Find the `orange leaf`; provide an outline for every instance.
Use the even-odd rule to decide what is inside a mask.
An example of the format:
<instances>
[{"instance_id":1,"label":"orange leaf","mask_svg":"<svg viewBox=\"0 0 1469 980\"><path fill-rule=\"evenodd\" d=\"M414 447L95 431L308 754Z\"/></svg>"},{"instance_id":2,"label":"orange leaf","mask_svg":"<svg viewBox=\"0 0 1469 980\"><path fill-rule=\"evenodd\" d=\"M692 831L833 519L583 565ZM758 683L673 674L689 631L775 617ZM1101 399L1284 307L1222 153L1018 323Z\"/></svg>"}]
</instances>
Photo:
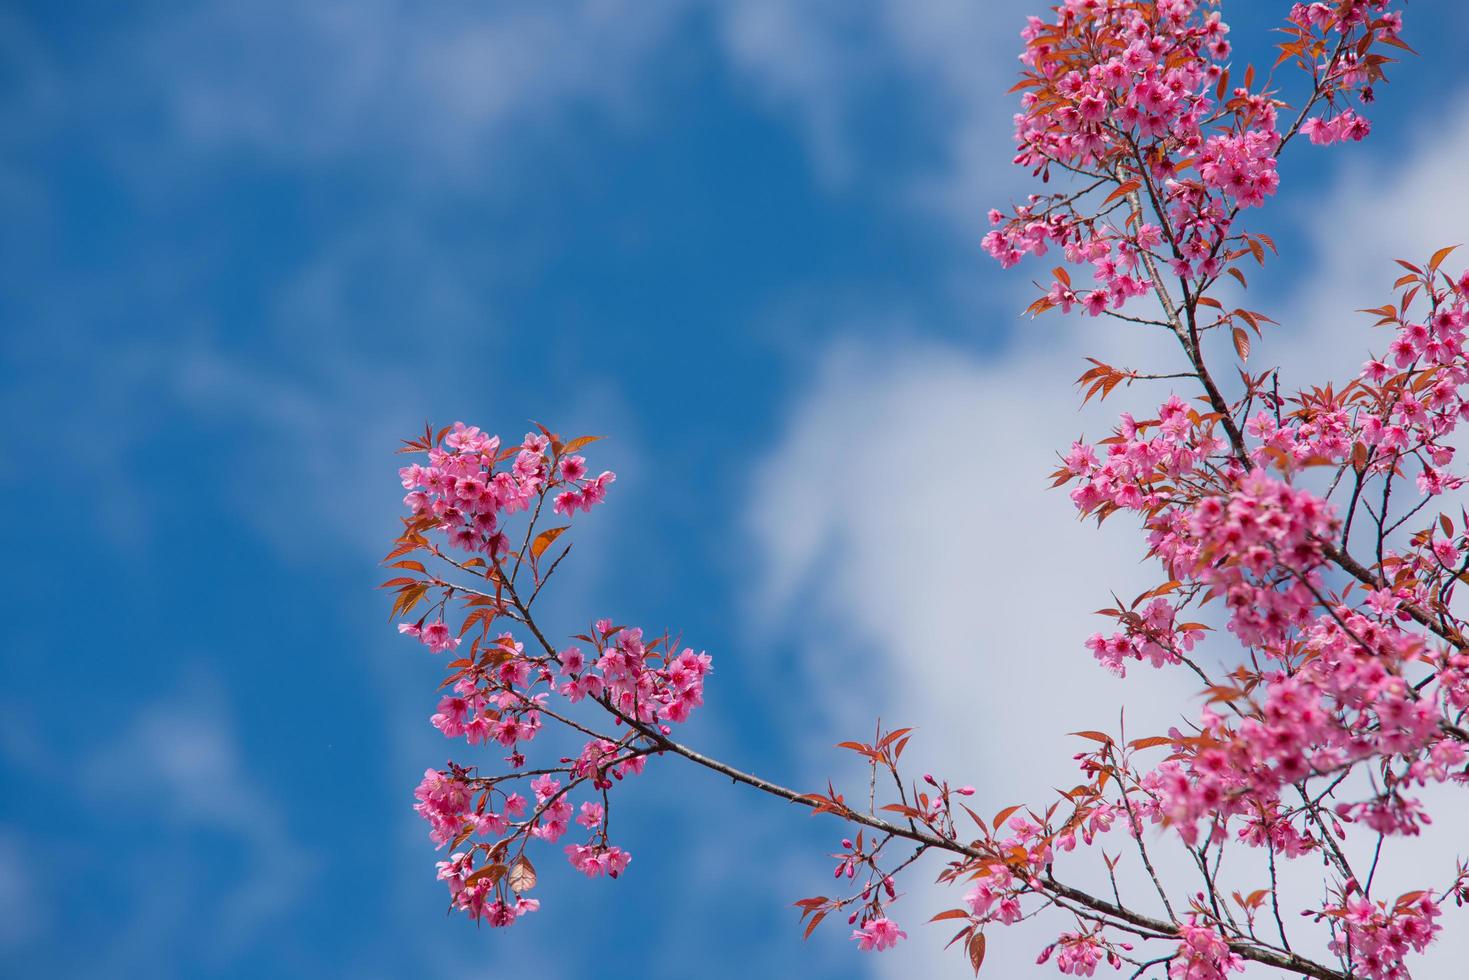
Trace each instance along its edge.
<instances>
[{"instance_id":1,"label":"orange leaf","mask_svg":"<svg viewBox=\"0 0 1469 980\"><path fill-rule=\"evenodd\" d=\"M600 436L583 436L574 439L563 446L561 450L563 454L573 453L591 443L599 440L605 437Z\"/></svg>"},{"instance_id":2,"label":"orange leaf","mask_svg":"<svg viewBox=\"0 0 1469 980\"><path fill-rule=\"evenodd\" d=\"M1234 346L1241 360L1241 361L1247 361L1251 348L1248 333L1242 328L1237 326L1232 329L1232 334Z\"/></svg>"},{"instance_id":3,"label":"orange leaf","mask_svg":"<svg viewBox=\"0 0 1469 980\"><path fill-rule=\"evenodd\" d=\"M526 857L520 856L511 864L508 874L508 883L511 890L517 894L533 889L537 882L537 876L533 865Z\"/></svg>"},{"instance_id":4,"label":"orange leaf","mask_svg":"<svg viewBox=\"0 0 1469 980\"><path fill-rule=\"evenodd\" d=\"M992 822L992 826L998 831L1002 824L1021 808L1018 804L1006 808L998 812L995 816Z\"/></svg>"},{"instance_id":5,"label":"orange leaf","mask_svg":"<svg viewBox=\"0 0 1469 980\"><path fill-rule=\"evenodd\" d=\"M1440 265L1458 246L1447 246L1436 251L1431 258L1428 268L1430 274L1435 273Z\"/></svg>"},{"instance_id":6,"label":"orange leaf","mask_svg":"<svg viewBox=\"0 0 1469 980\"><path fill-rule=\"evenodd\" d=\"M490 884L494 884L507 870L504 864L491 864L478 869L465 880L465 884L474 884L485 879L489 879Z\"/></svg>"},{"instance_id":7,"label":"orange leaf","mask_svg":"<svg viewBox=\"0 0 1469 980\"><path fill-rule=\"evenodd\" d=\"M976 932L971 938L968 945L968 952L972 968L977 976L985 957L986 947L985 935L981 932Z\"/></svg>"},{"instance_id":8,"label":"orange leaf","mask_svg":"<svg viewBox=\"0 0 1469 980\"><path fill-rule=\"evenodd\" d=\"M562 526L545 530L536 536L531 545L531 552L534 559L539 559L547 549L569 526Z\"/></svg>"},{"instance_id":9,"label":"orange leaf","mask_svg":"<svg viewBox=\"0 0 1469 980\"><path fill-rule=\"evenodd\" d=\"M1129 749L1143 749L1161 746L1171 744L1170 738L1159 736L1154 736L1136 739L1128 743Z\"/></svg>"},{"instance_id":10,"label":"orange leaf","mask_svg":"<svg viewBox=\"0 0 1469 980\"><path fill-rule=\"evenodd\" d=\"M393 562L389 567L415 571L426 574L426 569L422 563L415 560L404 560Z\"/></svg>"}]
</instances>

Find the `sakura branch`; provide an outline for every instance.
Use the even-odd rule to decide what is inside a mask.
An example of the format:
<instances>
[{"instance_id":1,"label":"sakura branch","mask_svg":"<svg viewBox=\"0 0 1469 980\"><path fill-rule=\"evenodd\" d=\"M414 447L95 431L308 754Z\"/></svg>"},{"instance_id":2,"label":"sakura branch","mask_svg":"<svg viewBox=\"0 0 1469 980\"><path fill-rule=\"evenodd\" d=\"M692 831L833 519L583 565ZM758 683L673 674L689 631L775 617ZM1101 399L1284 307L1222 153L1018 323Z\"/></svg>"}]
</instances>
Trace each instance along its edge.
<instances>
[{"instance_id":1,"label":"sakura branch","mask_svg":"<svg viewBox=\"0 0 1469 980\"><path fill-rule=\"evenodd\" d=\"M1245 222L1281 190L1277 159L1298 133L1318 148L1369 135L1365 109L1401 41L1401 18L1389 0L1340 0L1290 6L1271 71L1237 70L1219 4L1194 0L1070 0L1024 27L1016 163L1061 187L991 217L983 248L1007 267L1057 247L1063 256L1028 312L1080 310L1153 331L1180 369L1140 371L1094 359L1080 379L1084 402L1132 386L1165 385L1147 419L1123 413L1109 438L1071 446L1053 476L1084 518L1132 515L1160 584L1099 611L1116 626L1084 642L1104 670L1185 669L1204 687L1204 708L1181 703L1177 727L1136 737L1083 728L1078 783L1050 800L976 813L970 787L901 767L913 729L876 730L871 741L840 744L863 759L868 776L851 803L844 791L802 792L708 756L672 736L702 701L710 656L603 618L574 636L538 623L535 603L569 553L573 523L604 500L614 475L588 476L584 438L565 441L541 426L514 447L464 424L426 433L403 450L426 458L401 470L409 515L389 557L399 630L449 659L433 725L447 737L505 752L491 771L455 763L426 773L416 806L449 858L438 865L453 908L500 927L537 908L533 859L581 827L561 853L587 877L621 875L632 860L608 829L612 802L649 761L677 759L847 825L833 856L835 893L797 901L807 936L830 917L844 918L859 949L883 952L909 937L894 916L902 879L924 863L963 897L937 915L977 972L997 930L1033 918L1056 922L1055 940L1036 952L1064 974L1219 980L1253 963L1320 980L1402 980L1441 930L1445 906L1469 899L1466 866L1410 868L1422 885L1397 896L1380 893L1395 841L1428 825L1427 787L1461 788L1469 778L1469 651L1457 590L1469 577L1469 519L1454 441L1469 412L1469 273L1449 271L1450 247L1402 266L1391 300L1367 312L1390 336L1356 377L1291 387L1280 369L1246 370L1254 345L1276 321L1229 298L1248 288L1247 265L1270 262L1276 243ZM580 748L559 756L542 735L552 725ZM1304 867L1318 887L1293 894L1284 878ZM1463 821L1463 803L1437 815Z\"/></svg>"}]
</instances>

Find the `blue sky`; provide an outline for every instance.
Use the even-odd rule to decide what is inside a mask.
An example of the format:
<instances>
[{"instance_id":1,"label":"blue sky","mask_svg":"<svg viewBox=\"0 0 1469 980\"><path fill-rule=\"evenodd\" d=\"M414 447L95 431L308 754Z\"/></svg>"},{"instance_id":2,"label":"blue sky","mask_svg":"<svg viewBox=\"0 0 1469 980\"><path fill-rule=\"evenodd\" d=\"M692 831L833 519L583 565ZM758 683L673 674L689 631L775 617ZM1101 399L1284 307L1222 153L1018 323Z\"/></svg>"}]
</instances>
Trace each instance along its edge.
<instances>
[{"instance_id":1,"label":"blue sky","mask_svg":"<svg viewBox=\"0 0 1469 980\"><path fill-rule=\"evenodd\" d=\"M1028 276L1002 274L978 253L983 211L1026 186L1007 166L1014 38L1030 3L607 0L536 4L262 3L14 3L0 10L0 296L9 639L0 700L0 959L19 976L477 976L513 966L563 976L854 976L873 969L963 975L953 959L921 959L938 937L917 924L940 907L915 894L909 947L870 964L833 928L802 944L788 902L821 889L837 830L670 763L652 767L618 811L635 863L622 881L574 882L568 868L544 873L543 910L513 931L490 933L448 917L411 787L451 749L429 725L436 668L388 626L377 564L398 512L396 439L456 418L516 437L533 417L564 431L608 434L592 461L620 472L609 504L590 519L549 609L566 634L598 615L678 630L717 658L708 704L687 739L788 783L815 785L840 764L827 746L884 718L926 721L958 779L988 786L1026 768L984 750L1034 713L986 693L1030 655L980 640L995 613L1045 593L1082 613L1099 605L1085 589L1127 553L1028 531L1031 517L1065 521L1064 500L1031 505L1049 452L1081 427L1067 382L1105 338L1091 321L1019 322ZM1293 252L1259 281L1260 295L1296 316L1303 351L1390 280L1381 258L1469 238L1463 196L1446 186L1469 150L1463 6L1440 0L1411 5L1406 36L1424 56L1394 69L1366 145L1293 157L1268 225ZM1054 654L1083 688L1097 680L1078 649L1085 618L1057 621ZM1046 566L991 556L1043 548L1075 556L1075 578L1037 583ZM1226 7L1241 46L1259 45L1271 4ZM1342 203L1366 190L1378 210L1353 216ZM1413 190L1435 178L1448 203ZM648 924L635 943L621 921Z\"/></svg>"}]
</instances>

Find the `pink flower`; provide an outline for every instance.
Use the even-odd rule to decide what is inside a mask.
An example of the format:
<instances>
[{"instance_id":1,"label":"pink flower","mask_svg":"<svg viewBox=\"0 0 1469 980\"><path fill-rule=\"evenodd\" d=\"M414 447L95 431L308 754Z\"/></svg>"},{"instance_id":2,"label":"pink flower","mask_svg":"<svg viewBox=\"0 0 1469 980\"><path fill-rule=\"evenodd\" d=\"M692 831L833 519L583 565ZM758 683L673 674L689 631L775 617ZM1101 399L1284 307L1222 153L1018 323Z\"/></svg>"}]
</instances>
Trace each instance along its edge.
<instances>
[{"instance_id":1,"label":"pink flower","mask_svg":"<svg viewBox=\"0 0 1469 980\"><path fill-rule=\"evenodd\" d=\"M559 465L562 478L569 481L578 481L584 478L587 471L585 458L579 455L570 455L562 458Z\"/></svg>"},{"instance_id":2,"label":"pink flower","mask_svg":"<svg viewBox=\"0 0 1469 980\"><path fill-rule=\"evenodd\" d=\"M862 951L882 951L893 946L901 939L907 938L907 934L898 928L897 924L884 917L869 920L852 933L852 939L857 941Z\"/></svg>"},{"instance_id":3,"label":"pink flower","mask_svg":"<svg viewBox=\"0 0 1469 980\"><path fill-rule=\"evenodd\" d=\"M447 737L453 738L462 736L465 732L464 718L468 710L468 702L461 697L447 696L440 700L437 713L431 717L431 723Z\"/></svg>"},{"instance_id":4,"label":"pink flower","mask_svg":"<svg viewBox=\"0 0 1469 980\"><path fill-rule=\"evenodd\" d=\"M1178 928L1181 939L1177 953L1168 966L1169 980L1226 980L1227 972L1244 972L1243 959L1237 954L1232 952L1223 937L1213 928L1198 924L1196 920Z\"/></svg>"},{"instance_id":5,"label":"pink flower","mask_svg":"<svg viewBox=\"0 0 1469 980\"><path fill-rule=\"evenodd\" d=\"M534 792L538 804L543 803L557 792L560 788L560 782L550 775L546 774L538 777L531 782L531 787Z\"/></svg>"},{"instance_id":6,"label":"pink flower","mask_svg":"<svg viewBox=\"0 0 1469 980\"><path fill-rule=\"evenodd\" d=\"M507 796L503 809L505 813L511 817L518 819L524 816L527 808L527 801L520 793L512 793Z\"/></svg>"},{"instance_id":7,"label":"pink flower","mask_svg":"<svg viewBox=\"0 0 1469 980\"><path fill-rule=\"evenodd\" d=\"M630 862L632 856L618 847L602 847L586 845L570 845L564 850L572 866L587 876L594 878L604 874L615 879L624 871Z\"/></svg>"},{"instance_id":8,"label":"pink flower","mask_svg":"<svg viewBox=\"0 0 1469 980\"><path fill-rule=\"evenodd\" d=\"M585 656L579 647L571 646L560 652L558 659L563 673L569 676L579 675L585 668L586 664Z\"/></svg>"},{"instance_id":9,"label":"pink flower","mask_svg":"<svg viewBox=\"0 0 1469 980\"><path fill-rule=\"evenodd\" d=\"M442 620L438 620L422 628L420 638L432 653L438 653L457 648L460 644L460 639L453 637L446 623Z\"/></svg>"},{"instance_id":10,"label":"pink flower","mask_svg":"<svg viewBox=\"0 0 1469 980\"><path fill-rule=\"evenodd\" d=\"M587 509L585 495L579 491L564 491L556 496L552 506L553 513L570 517L579 509Z\"/></svg>"}]
</instances>

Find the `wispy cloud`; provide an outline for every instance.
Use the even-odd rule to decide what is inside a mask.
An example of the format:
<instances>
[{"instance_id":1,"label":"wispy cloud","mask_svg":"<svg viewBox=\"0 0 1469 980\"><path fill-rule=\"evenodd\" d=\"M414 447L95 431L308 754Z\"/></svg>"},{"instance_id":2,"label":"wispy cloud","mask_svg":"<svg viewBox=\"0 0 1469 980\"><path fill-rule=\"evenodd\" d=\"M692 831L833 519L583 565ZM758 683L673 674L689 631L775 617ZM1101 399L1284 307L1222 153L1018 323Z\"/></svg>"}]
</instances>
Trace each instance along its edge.
<instances>
[{"instance_id":1,"label":"wispy cloud","mask_svg":"<svg viewBox=\"0 0 1469 980\"><path fill-rule=\"evenodd\" d=\"M213 683L202 678L172 697L143 707L120 735L92 753L80 766L81 783L95 805L119 806L150 819L177 826L184 833L222 834L239 852L240 875L223 885L212 878L207 860L183 873L193 880L189 895L175 894L173 898L194 903L209 895L202 919L197 908L190 911L190 930L210 938L205 943L165 930L166 917L150 920L150 871L134 882L137 916L106 956L122 973L131 972L153 960L162 944L179 944L207 963L225 962L253 942L268 925L304 899L317 859L299 843L287 824L282 807L245 763L235 736L223 692ZM157 869L165 880L182 868ZM174 860L191 861L179 854Z\"/></svg>"},{"instance_id":2,"label":"wispy cloud","mask_svg":"<svg viewBox=\"0 0 1469 980\"><path fill-rule=\"evenodd\" d=\"M1297 340L1312 350L1299 359L1315 371L1356 372L1365 358L1368 343L1380 354L1389 339L1358 309L1388 302L1392 283L1402 272L1395 259L1421 263L1442 245L1469 245L1469 197L1457 191L1463 180L1463 162L1469 155L1469 90L1462 90L1442 102L1447 108L1415 121L1408 138L1388 155L1358 154L1325 186L1296 200L1295 218L1306 233L1310 249L1308 271L1289 295L1281 334L1287 344ZM1469 264L1469 249L1459 249L1447 267Z\"/></svg>"},{"instance_id":3,"label":"wispy cloud","mask_svg":"<svg viewBox=\"0 0 1469 980\"><path fill-rule=\"evenodd\" d=\"M587 105L614 113L633 111L631 82L685 5L681 0L584 0L554 8L507 3L457 3L426 8L397 0L369 0L365 2L205 4L171 24L154 25L149 41L155 78L181 134L203 146L252 150L299 163L358 153L365 145L394 153L393 168L408 166L436 174L480 175L485 153L514 147L530 128L552 124L555 109Z\"/></svg>"},{"instance_id":4,"label":"wispy cloud","mask_svg":"<svg viewBox=\"0 0 1469 980\"><path fill-rule=\"evenodd\" d=\"M907 176L896 181L884 172L883 190L901 195L901 202L921 206L931 217L967 230L975 228L997 189L1011 185L1007 136L1013 105L1001 94L1014 76L1016 35L1035 5L1015 0L984 4L952 0L914 4L892 0L871 4L814 3L786 4L773 0L758 0L724 9L723 34L728 55L770 104L795 116L820 171L835 181L892 166L892 139L912 141Z\"/></svg>"},{"instance_id":5,"label":"wispy cloud","mask_svg":"<svg viewBox=\"0 0 1469 980\"><path fill-rule=\"evenodd\" d=\"M318 869L319 857L302 843L286 819L283 805L242 753L224 692L210 674L198 673L172 693L141 705L97 747L72 749L36 740L33 714L24 708L6 713L17 720L0 741L8 778L33 786L54 809L55 826L29 832L0 828L0 944L19 952L44 948L44 963L117 975L169 976L228 967L305 898ZM75 903L50 884L63 879L74 889L83 878L94 901ZM68 826L72 835L63 848L53 847L46 837ZM59 930L84 929L88 942L68 944ZM46 842L44 862L31 859L38 839ZM119 833L128 837L126 849L113 849Z\"/></svg>"},{"instance_id":6,"label":"wispy cloud","mask_svg":"<svg viewBox=\"0 0 1469 980\"><path fill-rule=\"evenodd\" d=\"M1153 338L1125 330L1083 331L1087 321L1041 320L1002 355L988 360L954 347L897 340L839 343L816 359L813 382L793 408L788 428L759 470L746 516L756 558L751 578L765 585L754 606L768 624L796 635L801 665L821 716L812 745L862 733L873 717L921 727L909 753L915 772L929 768L975 784L986 807L1046 798L1052 786L1071 781L1067 729L1113 726L1124 704L1132 733L1157 731L1196 704L1194 679L1137 668L1116 684L1081 649L1082 639L1103 624L1088 611L1156 584L1157 570L1142 563L1135 530L1115 520L1101 530L1077 523L1065 492L1043 490L1057 452L1083 431L1095 439L1135 394L1123 390L1101 410L1079 411L1067 379L1080 369L1084 352L1154 371L1170 353ZM1438 120L1405 157L1359 165L1317 195L1302 198L1316 256L1282 306L1290 313L1257 352L1306 382L1326 371L1353 377L1373 337L1355 307L1381 302L1397 255L1418 256L1469 232L1469 210L1449 189L1469 144L1469 116L1445 126ZM939 956L935 931L919 926L909 947L877 964L888 975L962 976L968 972L952 955ZM993 938L988 968L1003 976L1029 976L1035 954L1054 934L1010 929ZM1430 865L1447 868L1461 843L1450 831L1405 844L1395 875ZM1448 978L1460 944L1451 934L1417 975ZM910 921L945 907L921 891ZM1290 888L1308 890L1313 868L1295 867ZM803 760L816 778L834 761L814 753Z\"/></svg>"},{"instance_id":7,"label":"wispy cloud","mask_svg":"<svg viewBox=\"0 0 1469 980\"><path fill-rule=\"evenodd\" d=\"M40 871L33 857L36 851L17 830L0 825L0 950L9 950L20 947L46 932L50 928L53 911L40 879Z\"/></svg>"},{"instance_id":8,"label":"wispy cloud","mask_svg":"<svg viewBox=\"0 0 1469 980\"><path fill-rule=\"evenodd\" d=\"M828 354L784 438L765 462L748 513L760 562L752 577L768 586L758 608L797 635L804 683L823 718L801 741L822 747L866 732L879 714L888 724L919 726L905 759L913 772L931 771L977 785L980 810L1051 797L1051 787L1075 782L1069 729L1114 726L1125 701L1129 732L1150 733L1175 720L1163 706L1187 703L1196 686L1181 676L1140 671L1123 684L1089 661L1080 643L1102 624L1089 610L1111 604L1110 589L1129 598L1156 583L1121 526L1078 525L1064 492L1044 492L1056 447L1068 444L1080 423L1059 373L1076 344L1052 335L1050 345L1034 343L1001 362L987 362L955 347L915 344L846 346ZM914 940L901 954L873 965L902 975L959 976L960 963L923 919L947 906L921 890L906 913ZM995 938L990 968L1001 976L1024 976L1043 940L1025 934ZM814 781L839 762L825 750L803 759Z\"/></svg>"},{"instance_id":9,"label":"wispy cloud","mask_svg":"<svg viewBox=\"0 0 1469 980\"><path fill-rule=\"evenodd\" d=\"M1033 5L1017 0L982 5L949 0L914 5L888 0L873 4L751 2L724 6L697 0L580 0L551 9L510 3L453 3L428 9L398 0L233 3L217 0L162 21L139 17L112 58L143 58L139 90L183 146L197 150L243 152L288 165L309 167L348 160L430 193L445 180L487 188L499 183L524 146L550 134L572 135L569 121L587 110L616 124L646 120L654 91L646 84L695 27L711 27L719 51L757 100L791 118L804 137L817 170L838 183L856 173L882 177L874 185L971 229L982 212L981 189L1008 181L1004 134L1012 105L999 97L1013 72L1015 35ZM132 150L129 167L140 181L159 177L156 154ZM72 90L105 105L117 94L96 77ZM903 142L905 178L891 181L895 131Z\"/></svg>"}]
</instances>

